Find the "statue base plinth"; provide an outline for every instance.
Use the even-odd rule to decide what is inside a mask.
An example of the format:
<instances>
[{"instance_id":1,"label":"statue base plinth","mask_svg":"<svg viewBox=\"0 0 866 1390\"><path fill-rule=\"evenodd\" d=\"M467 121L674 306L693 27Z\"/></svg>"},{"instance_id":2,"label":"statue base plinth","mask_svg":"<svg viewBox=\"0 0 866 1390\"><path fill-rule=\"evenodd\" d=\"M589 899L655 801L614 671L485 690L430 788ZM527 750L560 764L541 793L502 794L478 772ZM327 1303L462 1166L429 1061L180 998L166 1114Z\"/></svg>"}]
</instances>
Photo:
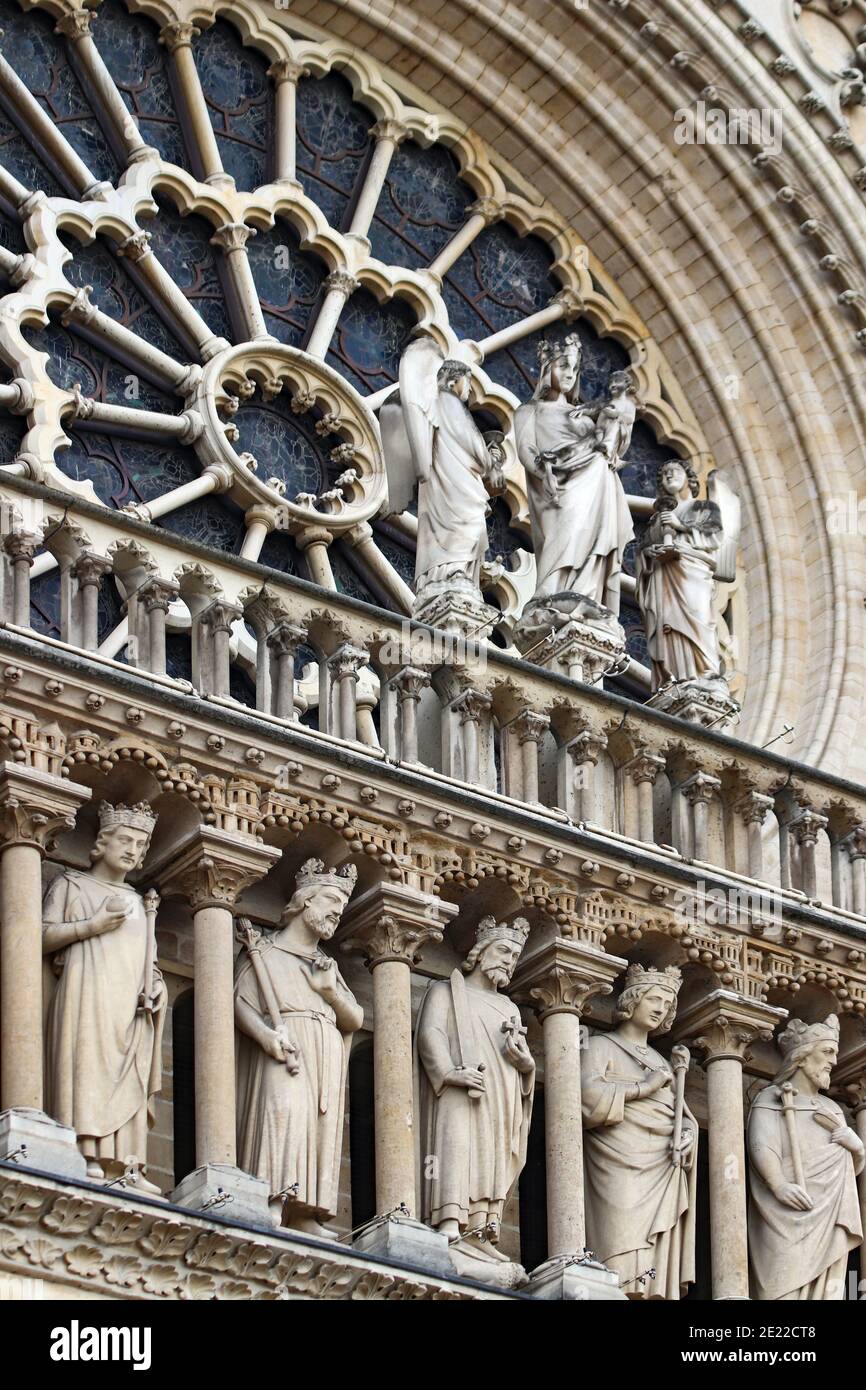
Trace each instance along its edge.
<instances>
[{"instance_id":1,"label":"statue base plinth","mask_svg":"<svg viewBox=\"0 0 866 1390\"><path fill-rule=\"evenodd\" d=\"M25 1167L79 1180L86 1180L86 1160L78 1147L75 1131L71 1128L61 1124L39 1110L21 1107L0 1112L0 1161L9 1161Z\"/></svg>"},{"instance_id":2,"label":"statue base plinth","mask_svg":"<svg viewBox=\"0 0 866 1390\"><path fill-rule=\"evenodd\" d=\"M269 1207L269 1192L267 1183L231 1165L208 1164L194 1170L186 1176L170 1195L170 1202L194 1211L212 1213L238 1223L272 1227L278 1224Z\"/></svg>"},{"instance_id":3,"label":"statue base plinth","mask_svg":"<svg viewBox=\"0 0 866 1390\"><path fill-rule=\"evenodd\" d=\"M655 693L648 702L647 706L706 727L714 727L724 732L736 718L741 706L731 697L723 678L715 680L704 680L698 679L679 682Z\"/></svg>"},{"instance_id":4,"label":"statue base plinth","mask_svg":"<svg viewBox=\"0 0 866 1390\"><path fill-rule=\"evenodd\" d=\"M395 1216L391 1216L386 1219L372 1224L357 1235L353 1242L353 1248L361 1252L382 1257L412 1268L417 1268L446 1277L454 1275L456 1271L446 1236L414 1219Z\"/></svg>"},{"instance_id":5,"label":"statue base plinth","mask_svg":"<svg viewBox=\"0 0 866 1390\"><path fill-rule=\"evenodd\" d=\"M482 641L489 637L496 623L501 620L502 615L499 610L484 603L479 591L468 585L464 587L456 581L451 584L444 582L426 586L414 604L412 614L413 620L443 631L455 634L467 640Z\"/></svg>"},{"instance_id":6,"label":"statue base plinth","mask_svg":"<svg viewBox=\"0 0 866 1390\"><path fill-rule=\"evenodd\" d=\"M524 658L555 672L586 683L598 683L605 672L624 669L627 662L625 631L612 611L580 594L562 594L534 600L528 604L517 625L514 641Z\"/></svg>"},{"instance_id":7,"label":"statue base plinth","mask_svg":"<svg viewBox=\"0 0 866 1390\"><path fill-rule=\"evenodd\" d=\"M534 1269L525 1292L540 1300L555 1301L627 1301L627 1295L619 1288L619 1275L594 1261L571 1261L560 1258L555 1258Z\"/></svg>"},{"instance_id":8,"label":"statue base plinth","mask_svg":"<svg viewBox=\"0 0 866 1390\"><path fill-rule=\"evenodd\" d=\"M481 1283L509 1289L523 1288L527 1281L527 1274L523 1267L516 1262L502 1258L497 1254L490 1253L486 1242L471 1239L464 1236L450 1244L450 1254L457 1274Z\"/></svg>"}]
</instances>

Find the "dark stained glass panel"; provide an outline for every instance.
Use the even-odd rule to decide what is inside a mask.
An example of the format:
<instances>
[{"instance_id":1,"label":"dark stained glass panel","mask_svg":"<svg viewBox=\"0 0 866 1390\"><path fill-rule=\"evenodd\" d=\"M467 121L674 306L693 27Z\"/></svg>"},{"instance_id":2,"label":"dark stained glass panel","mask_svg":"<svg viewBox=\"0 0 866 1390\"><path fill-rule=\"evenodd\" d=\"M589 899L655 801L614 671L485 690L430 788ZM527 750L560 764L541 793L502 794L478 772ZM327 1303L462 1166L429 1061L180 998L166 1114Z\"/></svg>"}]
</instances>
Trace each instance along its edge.
<instances>
[{"instance_id":1,"label":"dark stained glass panel","mask_svg":"<svg viewBox=\"0 0 866 1390\"><path fill-rule=\"evenodd\" d=\"M405 141L394 153L369 234L374 255L385 263L404 265L415 268L427 265L449 241L466 219L468 206L475 200L474 192L460 180L457 161L445 146L437 144L425 149L411 141Z\"/></svg>"},{"instance_id":2,"label":"dark stained glass panel","mask_svg":"<svg viewBox=\"0 0 866 1390\"><path fill-rule=\"evenodd\" d=\"M260 53L243 45L235 29L224 21L218 21L193 42L193 50L200 80L225 171L233 177L239 189L251 190L265 183L268 177L267 164L272 93L267 73L268 61Z\"/></svg>"},{"instance_id":3,"label":"dark stained glass panel","mask_svg":"<svg viewBox=\"0 0 866 1390\"><path fill-rule=\"evenodd\" d=\"M349 83L335 72L321 79L301 78L297 85L296 114L297 142L297 175L305 191L322 209L332 226L342 229L351 198L366 158L370 142L368 131L373 122L372 115L355 102Z\"/></svg>"},{"instance_id":4,"label":"dark stained glass panel","mask_svg":"<svg viewBox=\"0 0 866 1390\"><path fill-rule=\"evenodd\" d=\"M189 169L189 160L170 85L167 62L167 51L159 42L157 26L141 14L132 15L116 0L102 0L92 22L93 37L102 57L128 109L135 118L144 141L158 150L164 159L183 168Z\"/></svg>"}]
</instances>

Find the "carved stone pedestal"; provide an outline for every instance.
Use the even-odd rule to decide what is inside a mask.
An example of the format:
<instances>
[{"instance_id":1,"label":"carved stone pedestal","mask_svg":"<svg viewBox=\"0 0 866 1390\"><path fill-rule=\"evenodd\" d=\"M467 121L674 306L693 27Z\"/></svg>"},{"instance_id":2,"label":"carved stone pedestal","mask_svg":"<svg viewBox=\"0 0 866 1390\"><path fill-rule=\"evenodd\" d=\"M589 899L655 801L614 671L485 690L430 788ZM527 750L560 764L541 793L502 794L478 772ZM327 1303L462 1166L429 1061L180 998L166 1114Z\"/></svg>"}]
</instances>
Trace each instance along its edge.
<instances>
[{"instance_id":1,"label":"carved stone pedestal","mask_svg":"<svg viewBox=\"0 0 866 1390\"><path fill-rule=\"evenodd\" d=\"M171 1194L170 1199L173 1203L195 1211L223 1217L237 1223L272 1227L278 1224L270 1210L268 1202L269 1195L267 1183L231 1165L207 1164L188 1174Z\"/></svg>"},{"instance_id":2,"label":"carved stone pedestal","mask_svg":"<svg viewBox=\"0 0 866 1390\"><path fill-rule=\"evenodd\" d=\"M352 1244L355 1250L390 1260L407 1267L420 1269L443 1276L453 1276L456 1271L450 1252L448 1238L418 1220L393 1215L365 1228L356 1237Z\"/></svg>"},{"instance_id":3,"label":"carved stone pedestal","mask_svg":"<svg viewBox=\"0 0 866 1390\"><path fill-rule=\"evenodd\" d=\"M627 660L624 630L610 611L594 603L590 614L583 610L591 601L583 599L583 606L574 610L577 615L563 621L563 614L553 607L548 608L536 604L524 613L515 632L515 643L523 655L531 658L533 663L589 684L600 681L604 672L623 668Z\"/></svg>"},{"instance_id":4,"label":"carved stone pedestal","mask_svg":"<svg viewBox=\"0 0 866 1390\"><path fill-rule=\"evenodd\" d=\"M436 585L427 585L416 603L412 615L415 621L446 632L457 634L466 639L481 641L488 637L501 616L500 611L483 602L477 590L459 587L458 581Z\"/></svg>"},{"instance_id":5,"label":"carved stone pedestal","mask_svg":"<svg viewBox=\"0 0 866 1390\"><path fill-rule=\"evenodd\" d=\"M619 1288L619 1276L596 1261L570 1261L561 1257L547 1261L532 1272L526 1292L539 1300L552 1301L627 1301L627 1295Z\"/></svg>"},{"instance_id":6,"label":"carved stone pedestal","mask_svg":"<svg viewBox=\"0 0 866 1390\"><path fill-rule=\"evenodd\" d=\"M11 1161L23 1167L70 1178L86 1179L86 1160L77 1145L75 1132L72 1128L58 1123L40 1110L21 1107L0 1112L0 1161Z\"/></svg>"},{"instance_id":7,"label":"carved stone pedestal","mask_svg":"<svg viewBox=\"0 0 866 1390\"><path fill-rule=\"evenodd\" d=\"M648 702L649 706L680 718L708 727L712 726L722 731L728 728L740 709L739 704L731 697L724 680L708 681L695 680L678 683L653 695Z\"/></svg>"}]
</instances>

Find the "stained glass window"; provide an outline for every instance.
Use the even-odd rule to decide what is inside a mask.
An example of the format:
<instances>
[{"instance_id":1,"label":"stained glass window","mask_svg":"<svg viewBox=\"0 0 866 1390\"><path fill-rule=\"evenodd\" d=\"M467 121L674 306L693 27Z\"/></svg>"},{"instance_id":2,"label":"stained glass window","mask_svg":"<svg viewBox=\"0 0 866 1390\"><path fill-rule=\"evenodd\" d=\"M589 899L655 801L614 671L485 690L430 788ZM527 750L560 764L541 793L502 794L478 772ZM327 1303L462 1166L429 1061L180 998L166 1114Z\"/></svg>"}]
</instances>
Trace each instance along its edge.
<instances>
[{"instance_id":1,"label":"stained glass window","mask_svg":"<svg viewBox=\"0 0 866 1390\"><path fill-rule=\"evenodd\" d=\"M413 141L405 141L394 153L370 232L373 255L385 262L417 268L429 264L452 237L466 219L468 206L474 201L474 193L460 178L457 162L452 153L440 144L424 149Z\"/></svg>"},{"instance_id":2,"label":"stained glass window","mask_svg":"<svg viewBox=\"0 0 866 1390\"><path fill-rule=\"evenodd\" d=\"M278 218L273 228L260 232L248 241L248 254L268 331L281 342L294 346L300 346L327 271L323 264L310 254L301 251L297 234L287 222Z\"/></svg>"},{"instance_id":3,"label":"stained glass window","mask_svg":"<svg viewBox=\"0 0 866 1390\"><path fill-rule=\"evenodd\" d=\"M297 133L297 173L304 190L321 208L333 227L342 228L351 197L369 149L368 131L373 122L372 116L354 101L350 85L343 77L333 73L320 79L302 78L297 85L296 117Z\"/></svg>"},{"instance_id":4,"label":"stained glass window","mask_svg":"<svg viewBox=\"0 0 866 1390\"><path fill-rule=\"evenodd\" d=\"M103 0L93 16L93 36L102 57L128 109L135 117L143 139L157 150L166 160L183 168L190 166L168 76L166 50L159 42L157 26L140 14L129 15L118 0Z\"/></svg>"},{"instance_id":5,"label":"stained glass window","mask_svg":"<svg viewBox=\"0 0 866 1390\"><path fill-rule=\"evenodd\" d=\"M219 21L201 35L194 45L196 63L225 172L233 176L238 187L245 190L256 188L267 181L268 128L272 95L267 75L268 61L250 47L244 47L234 28L225 22Z\"/></svg>"}]
</instances>

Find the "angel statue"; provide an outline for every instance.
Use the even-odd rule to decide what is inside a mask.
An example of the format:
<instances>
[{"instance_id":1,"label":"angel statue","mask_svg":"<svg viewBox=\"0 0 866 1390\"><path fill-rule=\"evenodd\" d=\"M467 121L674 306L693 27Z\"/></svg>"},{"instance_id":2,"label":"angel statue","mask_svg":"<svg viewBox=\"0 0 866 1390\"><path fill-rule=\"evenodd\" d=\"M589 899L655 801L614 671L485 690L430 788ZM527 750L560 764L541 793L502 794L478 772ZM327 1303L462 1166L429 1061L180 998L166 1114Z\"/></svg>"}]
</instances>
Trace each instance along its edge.
<instances>
[{"instance_id":1,"label":"angel statue","mask_svg":"<svg viewBox=\"0 0 866 1390\"><path fill-rule=\"evenodd\" d=\"M637 598L643 615L655 691L674 685L731 703L724 677L714 606L715 582L731 582L735 576L736 551L740 525L740 502L717 471L709 475L707 500L698 500L699 482L690 464L670 458L659 469L659 494L637 556Z\"/></svg>"},{"instance_id":2,"label":"angel statue","mask_svg":"<svg viewBox=\"0 0 866 1390\"><path fill-rule=\"evenodd\" d=\"M633 377L626 370L613 373L609 381L610 400L589 404L579 401L581 343L573 333L559 343L542 342L539 352L539 377L532 399L517 410L514 422L517 453L525 471L537 570L536 593L524 613L525 641L532 642L535 629L559 627L575 618L617 630L623 553L633 534L631 516L619 475L630 440L636 412Z\"/></svg>"},{"instance_id":3,"label":"angel statue","mask_svg":"<svg viewBox=\"0 0 866 1390\"><path fill-rule=\"evenodd\" d=\"M488 616L479 588L482 563L488 546L486 523L488 492L502 488L500 436L489 445L469 412L470 370L464 363L446 359L433 338L424 332L409 342L399 365L399 389L381 409L380 421L389 488L389 512L405 512L418 485L418 530L416 551L414 616L433 622L457 603L467 618Z\"/></svg>"}]
</instances>

